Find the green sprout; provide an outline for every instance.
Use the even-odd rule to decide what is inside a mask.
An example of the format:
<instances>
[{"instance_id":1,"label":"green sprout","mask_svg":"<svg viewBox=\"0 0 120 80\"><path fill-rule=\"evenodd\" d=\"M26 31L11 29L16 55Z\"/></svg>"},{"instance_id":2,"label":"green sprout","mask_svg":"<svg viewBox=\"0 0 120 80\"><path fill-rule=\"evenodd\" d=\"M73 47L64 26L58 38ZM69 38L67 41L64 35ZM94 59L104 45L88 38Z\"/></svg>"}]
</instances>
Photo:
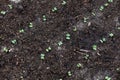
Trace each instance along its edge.
<instances>
[{"instance_id":1,"label":"green sprout","mask_svg":"<svg viewBox=\"0 0 120 80\"><path fill-rule=\"evenodd\" d=\"M30 29L31 28L33 27L33 23L30 22L29 25Z\"/></svg>"},{"instance_id":2,"label":"green sprout","mask_svg":"<svg viewBox=\"0 0 120 80\"><path fill-rule=\"evenodd\" d=\"M25 32L24 29L20 29L19 31L20 33L24 33Z\"/></svg>"},{"instance_id":3,"label":"green sprout","mask_svg":"<svg viewBox=\"0 0 120 80\"><path fill-rule=\"evenodd\" d=\"M15 40L14 38L11 42L12 44L16 44L17 42L16 38Z\"/></svg>"},{"instance_id":4,"label":"green sprout","mask_svg":"<svg viewBox=\"0 0 120 80\"><path fill-rule=\"evenodd\" d=\"M81 62L80 64L79 62L77 65L78 68L81 68L82 66Z\"/></svg>"},{"instance_id":5,"label":"green sprout","mask_svg":"<svg viewBox=\"0 0 120 80\"><path fill-rule=\"evenodd\" d=\"M94 17L96 15L93 11L92 14Z\"/></svg>"},{"instance_id":6,"label":"green sprout","mask_svg":"<svg viewBox=\"0 0 120 80\"><path fill-rule=\"evenodd\" d=\"M46 52L52 51L50 50L53 49L49 46L50 47L46 48Z\"/></svg>"},{"instance_id":7,"label":"green sprout","mask_svg":"<svg viewBox=\"0 0 120 80\"><path fill-rule=\"evenodd\" d=\"M66 5L64 4L68 3L64 0L62 1L62 5Z\"/></svg>"},{"instance_id":8,"label":"green sprout","mask_svg":"<svg viewBox=\"0 0 120 80\"><path fill-rule=\"evenodd\" d=\"M105 76L105 80L111 80L111 77L107 76Z\"/></svg>"},{"instance_id":9,"label":"green sprout","mask_svg":"<svg viewBox=\"0 0 120 80\"><path fill-rule=\"evenodd\" d=\"M44 60L45 58L45 54L42 53L40 56L41 60Z\"/></svg>"},{"instance_id":10,"label":"green sprout","mask_svg":"<svg viewBox=\"0 0 120 80\"><path fill-rule=\"evenodd\" d=\"M112 0L108 0L109 3L112 3L114 1Z\"/></svg>"},{"instance_id":11,"label":"green sprout","mask_svg":"<svg viewBox=\"0 0 120 80\"><path fill-rule=\"evenodd\" d=\"M83 57L86 59L90 58L89 57L89 55L87 54Z\"/></svg>"},{"instance_id":12,"label":"green sprout","mask_svg":"<svg viewBox=\"0 0 120 80\"><path fill-rule=\"evenodd\" d=\"M13 6L9 4L8 7L11 9L13 9Z\"/></svg>"},{"instance_id":13,"label":"green sprout","mask_svg":"<svg viewBox=\"0 0 120 80\"><path fill-rule=\"evenodd\" d=\"M52 9L52 13L53 12L57 11L57 7L55 7Z\"/></svg>"},{"instance_id":14,"label":"green sprout","mask_svg":"<svg viewBox=\"0 0 120 80\"><path fill-rule=\"evenodd\" d=\"M104 10L104 6L100 6L99 10L102 11Z\"/></svg>"},{"instance_id":15,"label":"green sprout","mask_svg":"<svg viewBox=\"0 0 120 80\"><path fill-rule=\"evenodd\" d=\"M120 71L120 68L119 67L115 69L118 71Z\"/></svg>"},{"instance_id":16,"label":"green sprout","mask_svg":"<svg viewBox=\"0 0 120 80\"><path fill-rule=\"evenodd\" d=\"M104 6L108 6L109 4L110 3L105 3Z\"/></svg>"},{"instance_id":17,"label":"green sprout","mask_svg":"<svg viewBox=\"0 0 120 80\"><path fill-rule=\"evenodd\" d=\"M75 26L73 30L75 33L77 30L77 28Z\"/></svg>"},{"instance_id":18,"label":"green sprout","mask_svg":"<svg viewBox=\"0 0 120 80\"><path fill-rule=\"evenodd\" d=\"M68 33L66 35L66 39L69 40L71 35Z\"/></svg>"},{"instance_id":19,"label":"green sprout","mask_svg":"<svg viewBox=\"0 0 120 80\"><path fill-rule=\"evenodd\" d=\"M102 43L106 41L106 38L101 38L103 39L100 39L101 44Z\"/></svg>"},{"instance_id":20,"label":"green sprout","mask_svg":"<svg viewBox=\"0 0 120 80\"><path fill-rule=\"evenodd\" d=\"M59 41L58 44L60 46L64 43L61 41Z\"/></svg>"},{"instance_id":21,"label":"green sprout","mask_svg":"<svg viewBox=\"0 0 120 80\"><path fill-rule=\"evenodd\" d=\"M119 30L120 30L120 27L116 28Z\"/></svg>"},{"instance_id":22,"label":"green sprout","mask_svg":"<svg viewBox=\"0 0 120 80\"><path fill-rule=\"evenodd\" d=\"M93 50L97 50L97 45L93 45L92 48Z\"/></svg>"},{"instance_id":23,"label":"green sprout","mask_svg":"<svg viewBox=\"0 0 120 80\"><path fill-rule=\"evenodd\" d=\"M9 50L6 46L5 48L4 46L3 51L7 53Z\"/></svg>"},{"instance_id":24,"label":"green sprout","mask_svg":"<svg viewBox=\"0 0 120 80\"><path fill-rule=\"evenodd\" d=\"M84 23L86 23L89 18L84 17Z\"/></svg>"},{"instance_id":25,"label":"green sprout","mask_svg":"<svg viewBox=\"0 0 120 80\"><path fill-rule=\"evenodd\" d=\"M109 36L112 37L115 35L112 33L110 33Z\"/></svg>"},{"instance_id":26,"label":"green sprout","mask_svg":"<svg viewBox=\"0 0 120 80\"><path fill-rule=\"evenodd\" d=\"M46 21L47 20L45 15L41 16L43 17L43 21Z\"/></svg>"},{"instance_id":27,"label":"green sprout","mask_svg":"<svg viewBox=\"0 0 120 80\"><path fill-rule=\"evenodd\" d=\"M72 75L71 71L68 71L68 76L72 76Z\"/></svg>"},{"instance_id":28,"label":"green sprout","mask_svg":"<svg viewBox=\"0 0 120 80\"><path fill-rule=\"evenodd\" d=\"M6 11L1 11L0 13L3 15L7 14L6 13Z\"/></svg>"}]
</instances>

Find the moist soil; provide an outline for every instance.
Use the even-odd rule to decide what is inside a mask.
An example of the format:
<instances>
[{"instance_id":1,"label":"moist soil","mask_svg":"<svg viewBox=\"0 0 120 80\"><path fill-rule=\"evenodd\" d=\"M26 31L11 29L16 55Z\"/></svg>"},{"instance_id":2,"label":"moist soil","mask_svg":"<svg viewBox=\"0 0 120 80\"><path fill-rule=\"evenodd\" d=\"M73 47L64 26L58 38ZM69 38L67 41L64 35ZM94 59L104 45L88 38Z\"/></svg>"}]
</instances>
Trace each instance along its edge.
<instances>
[{"instance_id":1,"label":"moist soil","mask_svg":"<svg viewBox=\"0 0 120 80\"><path fill-rule=\"evenodd\" d=\"M18 4L8 0L0 0L0 11L6 11L5 14L0 13L0 80L120 80L120 0L113 0L113 2L109 2L106 0L65 0L66 4L64 6L62 0L22 0ZM70 33L70 39L66 39L66 34ZM57 11L52 11L53 7L57 7ZM15 44L10 41L14 39L17 40ZM44 59L41 59L41 54L45 54ZM47 52L46 49L51 46L51 50ZM64 44L57 45L60 40ZM42 19L44 14L46 16L46 20ZM33 27L29 27L30 21L33 25ZM103 5L106 3L110 4L107 7ZM99 6L104 6L104 8L102 11ZM20 29L24 29L24 32L19 32ZM9 8L8 5L12 5L12 9ZM100 41L103 37L106 41ZM3 50L7 47L7 51ZM109 79L105 79L106 75ZM93 45L97 46L93 48ZM80 66L76 65L80 64Z\"/></svg>"}]
</instances>

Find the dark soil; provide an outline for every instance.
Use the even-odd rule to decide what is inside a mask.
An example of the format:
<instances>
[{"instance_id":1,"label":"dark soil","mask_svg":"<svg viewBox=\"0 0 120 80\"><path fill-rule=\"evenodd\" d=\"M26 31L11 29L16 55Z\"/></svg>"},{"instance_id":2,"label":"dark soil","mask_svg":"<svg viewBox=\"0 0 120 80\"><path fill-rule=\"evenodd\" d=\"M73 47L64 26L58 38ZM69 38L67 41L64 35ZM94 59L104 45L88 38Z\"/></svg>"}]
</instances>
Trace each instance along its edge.
<instances>
[{"instance_id":1,"label":"dark soil","mask_svg":"<svg viewBox=\"0 0 120 80\"><path fill-rule=\"evenodd\" d=\"M21 2L17 3L12 2L8 0L0 0L0 11L6 11L6 14L0 14L0 80L120 80L120 0L114 0L111 3L106 0L66 0L66 4L62 5L63 0L21 0ZM101 6L108 2L109 5L106 8L105 6L103 11L100 10L100 6ZM70 38L68 41L65 37L68 32L70 34ZM57 7L57 11L53 12L51 8ZM33 23L33 28L29 27L29 22ZM93 49L92 45L97 45L96 51ZM45 54L45 59L41 59L41 54ZM48 53L46 50L50 45L51 49ZM10 41L16 38L16 42L15 44ZM63 42L63 45L58 45L59 40ZM107 40L103 42L100 41L103 37ZM7 5L12 5L13 7L11 10ZM46 21L43 20L43 15L47 16L46 17ZM20 29L24 29L24 32L22 33L19 32ZM80 67L76 66L79 62L82 66ZM2 50L6 47L8 51ZM109 79L104 79L107 75ZM85 18L88 18L86 22L85 23ZM76 31L72 30L76 27ZM71 75L69 73L70 71ZM96 13L94 14L91 13Z\"/></svg>"}]
</instances>

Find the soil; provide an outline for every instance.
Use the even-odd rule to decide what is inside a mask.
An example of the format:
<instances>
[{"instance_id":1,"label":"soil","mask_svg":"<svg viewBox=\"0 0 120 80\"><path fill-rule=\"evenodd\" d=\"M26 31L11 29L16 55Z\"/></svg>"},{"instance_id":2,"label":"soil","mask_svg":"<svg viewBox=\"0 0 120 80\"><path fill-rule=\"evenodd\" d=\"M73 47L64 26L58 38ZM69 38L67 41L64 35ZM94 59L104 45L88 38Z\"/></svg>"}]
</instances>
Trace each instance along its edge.
<instances>
[{"instance_id":1,"label":"soil","mask_svg":"<svg viewBox=\"0 0 120 80\"><path fill-rule=\"evenodd\" d=\"M0 0L0 11L6 11L5 14L0 13L0 80L115 80L120 80L120 0L113 0L113 2L109 2L106 0L67 0L65 5L62 4L63 0L22 0L18 4L8 0ZM70 39L66 39L66 35L68 32L70 35ZM101 11L99 7L103 5L105 9ZM51 51L46 52L46 50L50 45ZM16 42L15 44L10 41L16 38ZM57 7L57 11L52 11L53 7ZM58 45L58 41L62 41L63 45ZM44 59L41 59L41 54L45 54ZM46 21L43 20L43 15L47 16L46 17ZM20 29L24 29L24 32L22 33L19 32ZM29 27L30 21L33 25L33 27ZM97 45L97 49L92 47L93 45ZM109 4L108 6L104 6L105 2ZM7 5L13 5L12 9ZM9 50L4 51L5 46ZM105 41L101 41L102 38L105 38ZM78 62L82 66L77 66ZM85 22L85 18L87 18L86 20ZM107 79L106 76L109 78Z\"/></svg>"}]
</instances>

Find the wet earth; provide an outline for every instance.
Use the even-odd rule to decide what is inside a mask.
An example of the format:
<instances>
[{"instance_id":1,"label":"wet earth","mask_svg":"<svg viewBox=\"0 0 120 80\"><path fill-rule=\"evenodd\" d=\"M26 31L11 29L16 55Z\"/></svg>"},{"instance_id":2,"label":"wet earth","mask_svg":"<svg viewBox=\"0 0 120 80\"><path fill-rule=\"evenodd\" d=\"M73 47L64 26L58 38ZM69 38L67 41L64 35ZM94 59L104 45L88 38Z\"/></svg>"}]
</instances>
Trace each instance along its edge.
<instances>
[{"instance_id":1,"label":"wet earth","mask_svg":"<svg viewBox=\"0 0 120 80\"><path fill-rule=\"evenodd\" d=\"M0 80L120 80L120 0L0 0Z\"/></svg>"}]
</instances>

